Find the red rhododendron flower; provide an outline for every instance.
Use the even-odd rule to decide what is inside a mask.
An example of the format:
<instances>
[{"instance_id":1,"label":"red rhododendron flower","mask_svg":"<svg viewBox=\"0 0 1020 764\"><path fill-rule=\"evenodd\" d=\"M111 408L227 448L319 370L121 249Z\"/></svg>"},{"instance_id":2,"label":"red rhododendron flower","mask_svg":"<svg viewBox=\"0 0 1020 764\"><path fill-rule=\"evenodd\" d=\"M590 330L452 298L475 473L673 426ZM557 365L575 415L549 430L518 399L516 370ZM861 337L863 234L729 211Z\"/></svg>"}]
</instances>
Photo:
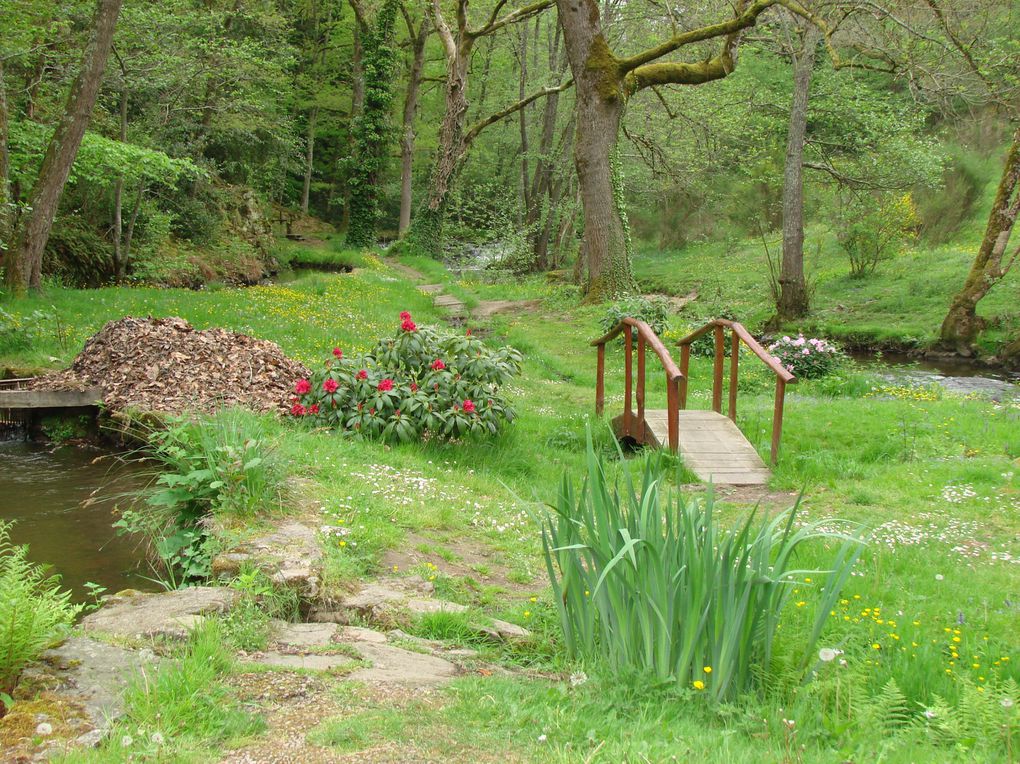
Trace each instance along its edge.
<instances>
[{"instance_id":1,"label":"red rhododendron flower","mask_svg":"<svg viewBox=\"0 0 1020 764\"><path fill-rule=\"evenodd\" d=\"M358 379L363 380L367 379L367 370L363 369L361 369L356 375Z\"/></svg>"},{"instance_id":2,"label":"red rhododendron flower","mask_svg":"<svg viewBox=\"0 0 1020 764\"><path fill-rule=\"evenodd\" d=\"M334 356L338 359L342 359L343 357L343 352L341 348L337 347L335 348L334 348L332 352Z\"/></svg>"},{"instance_id":3,"label":"red rhododendron flower","mask_svg":"<svg viewBox=\"0 0 1020 764\"><path fill-rule=\"evenodd\" d=\"M318 414L319 412L319 406L316 402L316 404L313 404L308 408L307 413L312 414Z\"/></svg>"},{"instance_id":4,"label":"red rhododendron flower","mask_svg":"<svg viewBox=\"0 0 1020 764\"><path fill-rule=\"evenodd\" d=\"M338 389L338 384L335 380L331 378L327 378L323 383L323 389L328 393L333 393Z\"/></svg>"},{"instance_id":5,"label":"red rhododendron flower","mask_svg":"<svg viewBox=\"0 0 1020 764\"><path fill-rule=\"evenodd\" d=\"M309 380L305 379L299 379L295 384L295 392L298 394L306 394L312 391L311 384Z\"/></svg>"},{"instance_id":6,"label":"red rhododendron flower","mask_svg":"<svg viewBox=\"0 0 1020 764\"><path fill-rule=\"evenodd\" d=\"M470 336L472 335L472 331L469 327L466 331L466 336Z\"/></svg>"},{"instance_id":7,"label":"red rhododendron flower","mask_svg":"<svg viewBox=\"0 0 1020 764\"><path fill-rule=\"evenodd\" d=\"M412 332L416 331L417 327L415 323L409 319L405 319L401 325L401 329L406 332Z\"/></svg>"},{"instance_id":8,"label":"red rhododendron flower","mask_svg":"<svg viewBox=\"0 0 1020 764\"><path fill-rule=\"evenodd\" d=\"M403 311L398 315L402 321L410 321L412 317L408 311Z\"/></svg>"},{"instance_id":9,"label":"red rhododendron flower","mask_svg":"<svg viewBox=\"0 0 1020 764\"><path fill-rule=\"evenodd\" d=\"M392 390L394 384L392 379L387 378L379 382L378 386L378 390L384 392Z\"/></svg>"},{"instance_id":10,"label":"red rhododendron flower","mask_svg":"<svg viewBox=\"0 0 1020 764\"><path fill-rule=\"evenodd\" d=\"M445 369L446 367L445 363L441 359L437 359L432 363L431 368L436 371Z\"/></svg>"},{"instance_id":11,"label":"red rhododendron flower","mask_svg":"<svg viewBox=\"0 0 1020 764\"><path fill-rule=\"evenodd\" d=\"M475 410L475 404L470 399L465 399L463 402L463 409L465 413L473 413Z\"/></svg>"},{"instance_id":12,"label":"red rhododendron flower","mask_svg":"<svg viewBox=\"0 0 1020 764\"><path fill-rule=\"evenodd\" d=\"M410 384L410 388L411 392L417 392L419 388L417 384L413 382Z\"/></svg>"},{"instance_id":13,"label":"red rhododendron flower","mask_svg":"<svg viewBox=\"0 0 1020 764\"><path fill-rule=\"evenodd\" d=\"M306 410L304 406L299 403L295 403L291 409L291 414L296 417L304 415Z\"/></svg>"}]
</instances>

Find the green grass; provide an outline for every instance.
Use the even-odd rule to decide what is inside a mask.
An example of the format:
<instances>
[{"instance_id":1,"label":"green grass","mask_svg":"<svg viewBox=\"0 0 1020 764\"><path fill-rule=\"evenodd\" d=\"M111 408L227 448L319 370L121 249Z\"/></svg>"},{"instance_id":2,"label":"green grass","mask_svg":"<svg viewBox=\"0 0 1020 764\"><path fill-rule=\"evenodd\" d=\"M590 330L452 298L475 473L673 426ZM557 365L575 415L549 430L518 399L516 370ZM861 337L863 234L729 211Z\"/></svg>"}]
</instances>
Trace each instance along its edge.
<instances>
[{"instance_id":1,"label":"green grass","mask_svg":"<svg viewBox=\"0 0 1020 764\"><path fill-rule=\"evenodd\" d=\"M285 240L278 241L273 253L280 264L295 269L308 269L324 271L347 271L357 268L376 267L378 260L364 251L345 248L340 240L335 239L322 243L300 242Z\"/></svg>"},{"instance_id":2,"label":"green grass","mask_svg":"<svg viewBox=\"0 0 1020 764\"><path fill-rule=\"evenodd\" d=\"M322 524L344 525L351 533L328 542L325 587L342 588L378 571L377 560L386 549L401 547L411 532L452 553L435 561L466 566L460 574L437 577L445 595L535 631L540 637L529 647L492 653L493 660L559 677L585 669L593 678L578 689L544 678L467 677L411 707L360 700L350 715L315 734L344 752L387 743L449 761L652 761L710 755L729 761L793 761L782 719L796 718L796 745L805 744L804 761L1002 759L1004 748L986 732L991 699L1017 677L1020 625L1014 558L1020 557L1020 407L890 387L858 371L790 388L780 459L770 487L769 512L788 507L801 489L806 521L840 517L866 524L872 537L819 643L843 649L846 669L796 691L750 696L732 707L710 707L701 695L650 688L641 678L601 676L597 668L567 662L548 590L531 503L553 502L562 474L583 475L586 422L593 424L596 451L611 457L616 451L607 427L593 415L595 353L588 343L599 334L600 307L577 307L570 289L527 278L511 285L456 284L477 299L541 299L538 312L501 315L488 322L490 343L511 343L526 355L522 374L509 388L521 418L496 440L387 446L304 429L284 420L265 420L282 456L322 503ZM68 363L89 334L123 314L181 315L198 327L223 326L277 342L289 354L316 364L337 344L347 351L367 348L395 327L399 310L409 309L419 324L439 321L430 301L402 274L370 259L356 274L303 274L289 284L200 292L129 287L85 291L51 288L42 296L0 305L21 317L45 309L61 319L26 349L4 351L0 367L51 367ZM969 256L943 248L935 258L890 262L873 282L840 282L841 261L833 253L829 278L819 280L817 319L846 335L930 338L932 318ZM664 257L638 256L638 274L678 293L698 286L697 310L728 306L751 326L767 314L767 290L753 246L744 246L734 258L717 260L721 245L707 245ZM737 420L761 454L767 454L772 404L769 376L745 363ZM938 704L943 697L959 727L948 741L914 725L921 710ZM907 698L912 722L889 726L876 709L891 678ZM622 409L623 348L615 344L607 354L607 414ZM692 360L690 404L703 409L710 403L710 361ZM717 506L721 524L737 522L748 509L724 498ZM452 281L439 264L404 259L433 281ZM649 370L648 407L665 406L664 384ZM462 624L436 621L421 628L463 639ZM1006 282L988 306L1002 306L1013 288Z\"/></svg>"},{"instance_id":3,"label":"green grass","mask_svg":"<svg viewBox=\"0 0 1020 764\"><path fill-rule=\"evenodd\" d=\"M933 341L953 295L963 284L980 240L980 232L970 229L955 243L934 246L921 242L880 266L876 274L858 279L849 277L849 264L831 232L816 224L807 230L805 250L807 278L815 285L810 316L787 327L863 345L919 346ZM696 291L699 298L687 307L686 314L702 319L729 314L755 331L774 314L769 291L765 250L760 239L728 241L714 241L665 252L649 246L639 247L633 265L643 290L683 295ZM1020 332L1020 278L1012 273L979 304L979 313L992 323L979 342L989 349ZM782 250L776 235L769 236L769 248L774 257Z\"/></svg>"}]
</instances>

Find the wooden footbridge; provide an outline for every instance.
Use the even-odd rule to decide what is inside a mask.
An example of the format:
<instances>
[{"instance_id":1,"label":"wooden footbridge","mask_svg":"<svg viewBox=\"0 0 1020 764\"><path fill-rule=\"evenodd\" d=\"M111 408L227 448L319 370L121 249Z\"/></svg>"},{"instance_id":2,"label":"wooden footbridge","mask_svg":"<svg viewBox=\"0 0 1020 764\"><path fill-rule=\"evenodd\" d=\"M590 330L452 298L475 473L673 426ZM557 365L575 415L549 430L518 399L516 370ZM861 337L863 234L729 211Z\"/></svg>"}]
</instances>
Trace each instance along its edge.
<instances>
[{"instance_id":1,"label":"wooden footbridge","mask_svg":"<svg viewBox=\"0 0 1020 764\"><path fill-rule=\"evenodd\" d=\"M625 317L615 328L592 343L597 349L596 413L602 416L605 402L605 351L607 343L623 334L625 350L625 378L624 411L612 421L618 439L655 447L667 447L681 456L686 466L701 479L719 484L758 485L767 483L771 472L755 449L736 425L740 348L741 342L775 374L776 382L770 458L772 465L776 464L781 436L786 385L797 383L797 378L759 344L741 324L723 319L714 320L680 340L681 360L678 368L663 342L645 322ZM712 410L688 410L688 375L692 342L711 331L714 335ZM645 410L646 353L647 347L655 353L665 374L667 393L667 409ZM723 386L727 331L731 333L727 414L722 413ZM637 360L634 374L635 343ZM637 409L632 408L635 398Z\"/></svg>"},{"instance_id":2,"label":"wooden footbridge","mask_svg":"<svg viewBox=\"0 0 1020 764\"><path fill-rule=\"evenodd\" d=\"M80 391L66 391L39 389L28 389L34 378L0 380L0 430L26 427L30 429L37 415L64 414L87 414L94 418L103 399L103 388L95 387Z\"/></svg>"}]
</instances>

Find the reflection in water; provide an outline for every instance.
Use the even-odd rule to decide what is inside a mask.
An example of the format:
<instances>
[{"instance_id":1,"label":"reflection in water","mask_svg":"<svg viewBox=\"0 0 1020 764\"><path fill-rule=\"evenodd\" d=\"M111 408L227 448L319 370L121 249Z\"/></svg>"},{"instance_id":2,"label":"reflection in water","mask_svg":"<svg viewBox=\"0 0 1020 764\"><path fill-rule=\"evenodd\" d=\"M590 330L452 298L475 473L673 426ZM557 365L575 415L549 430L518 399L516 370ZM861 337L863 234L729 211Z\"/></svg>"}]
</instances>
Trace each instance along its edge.
<instances>
[{"instance_id":1,"label":"reflection in water","mask_svg":"<svg viewBox=\"0 0 1020 764\"><path fill-rule=\"evenodd\" d=\"M142 478L137 472L111 458L98 459L104 452L71 446L57 447L10 440L0 442L0 520L17 522L11 530L12 543L30 545L30 559L47 564L61 576L63 585L72 590L75 602L88 599L85 582L94 582L107 588L111 593L124 588L152 589L153 585L137 574L146 571L137 540L117 536L112 524L116 518L112 511L119 502L112 496L142 486ZM101 498L86 503L95 488L101 488Z\"/></svg>"}]
</instances>

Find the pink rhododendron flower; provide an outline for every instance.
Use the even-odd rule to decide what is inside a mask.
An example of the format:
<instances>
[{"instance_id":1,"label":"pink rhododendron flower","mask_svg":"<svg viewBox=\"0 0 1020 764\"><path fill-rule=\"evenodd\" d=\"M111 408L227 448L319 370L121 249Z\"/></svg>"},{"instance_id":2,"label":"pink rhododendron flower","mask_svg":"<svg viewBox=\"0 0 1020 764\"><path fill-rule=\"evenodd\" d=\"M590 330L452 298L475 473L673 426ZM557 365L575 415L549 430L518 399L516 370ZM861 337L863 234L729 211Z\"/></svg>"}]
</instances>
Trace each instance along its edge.
<instances>
[{"instance_id":1,"label":"pink rhododendron flower","mask_svg":"<svg viewBox=\"0 0 1020 764\"><path fill-rule=\"evenodd\" d=\"M445 369L446 367L445 363L440 359L436 359L431 365L432 370L437 371Z\"/></svg>"},{"instance_id":2,"label":"pink rhododendron flower","mask_svg":"<svg viewBox=\"0 0 1020 764\"><path fill-rule=\"evenodd\" d=\"M307 413L312 414L318 414L320 409L319 410L319 406L316 402L308 408Z\"/></svg>"},{"instance_id":3,"label":"pink rhododendron flower","mask_svg":"<svg viewBox=\"0 0 1020 764\"><path fill-rule=\"evenodd\" d=\"M334 348L332 352L334 356L338 359L342 359L343 357L343 352L341 348L337 347L335 348Z\"/></svg>"},{"instance_id":4,"label":"pink rhododendron flower","mask_svg":"<svg viewBox=\"0 0 1020 764\"><path fill-rule=\"evenodd\" d=\"M380 381L378 385L378 390L384 392L392 390L394 385L393 380L388 378Z\"/></svg>"},{"instance_id":5,"label":"pink rhododendron flower","mask_svg":"<svg viewBox=\"0 0 1020 764\"><path fill-rule=\"evenodd\" d=\"M411 392L417 392L419 388L417 384L413 382L411 383L410 384L410 388Z\"/></svg>"},{"instance_id":6,"label":"pink rhododendron flower","mask_svg":"<svg viewBox=\"0 0 1020 764\"><path fill-rule=\"evenodd\" d=\"M402 321L410 321L412 317L410 313L405 310L400 313L399 316Z\"/></svg>"},{"instance_id":7,"label":"pink rhododendron flower","mask_svg":"<svg viewBox=\"0 0 1020 764\"><path fill-rule=\"evenodd\" d=\"M475 412L475 404L470 399L465 399L463 402L463 409L465 413L471 413Z\"/></svg>"},{"instance_id":8,"label":"pink rhododendron flower","mask_svg":"<svg viewBox=\"0 0 1020 764\"><path fill-rule=\"evenodd\" d=\"M311 390L311 384L309 380L305 379L299 379L295 384L295 393L299 394L308 394Z\"/></svg>"},{"instance_id":9,"label":"pink rhododendron flower","mask_svg":"<svg viewBox=\"0 0 1020 764\"><path fill-rule=\"evenodd\" d=\"M412 332L416 331L417 327L415 323L409 319L405 319L401 325L401 329L405 332Z\"/></svg>"},{"instance_id":10,"label":"pink rhododendron flower","mask_svg":"<svg viewBox=\"0 0 1020 764\"><path fill-rule=\"evenodd\" d=\"M368 373L367 375L367 370L363 369L356 374L357 379L363 380L367 379Z\"/></svg>"},{"instance_id":11,"label":"pink rhododendron flower","mask_svg":"<svg viewBox=\"0 0 1020 764\"><path fill-rule=\"evenodd\" d=\"M292 407L290 412L293 416L297 417L305 415L305 407L299 403L295 403Z\"/></svg>"},{"instance_id":12,"label":"pink rhododendron flower","mask_svg":"<svg viewBox=\"0 0 1020 764\"><path fill-rule=\"evenodd\" d=\"M324 391L328 393L335 393L338 387L338 383L333 378L327 378L323 383L323 387Z\"/></svg>"}]
</instances>

